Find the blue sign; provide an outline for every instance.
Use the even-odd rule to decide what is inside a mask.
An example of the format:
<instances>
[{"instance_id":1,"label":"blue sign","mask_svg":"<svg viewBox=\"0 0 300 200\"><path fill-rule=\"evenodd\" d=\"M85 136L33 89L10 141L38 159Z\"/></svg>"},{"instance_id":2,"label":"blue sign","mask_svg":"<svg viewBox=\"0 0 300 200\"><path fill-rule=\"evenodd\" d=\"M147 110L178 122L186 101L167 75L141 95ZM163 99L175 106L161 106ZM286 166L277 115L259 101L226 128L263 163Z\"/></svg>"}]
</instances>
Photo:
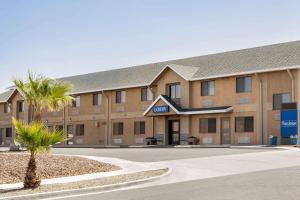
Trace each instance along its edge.
<instances>
[{"instance_id":1,"label":"blue sign","mask_svg":"<svg viewBox=\"0 0 300 200\"><path fill-rule=\"evenodd\" d=\"M297 119L297 110L282 110L281 113L281 137L289 137L292 135L296 135L298 131L297 126L298 128Z\"/></svg>"},{"instance_id":2,"label":"blue sign","mask_svg":"<svg viewBox=\"0 0 300 200\"><path fill-rule=\"evenodd\" d=\"M165 105L166 106L153 106L152 109L153 113L165 113L169 112L169 106Z\"/></svg>"}]
</instances>

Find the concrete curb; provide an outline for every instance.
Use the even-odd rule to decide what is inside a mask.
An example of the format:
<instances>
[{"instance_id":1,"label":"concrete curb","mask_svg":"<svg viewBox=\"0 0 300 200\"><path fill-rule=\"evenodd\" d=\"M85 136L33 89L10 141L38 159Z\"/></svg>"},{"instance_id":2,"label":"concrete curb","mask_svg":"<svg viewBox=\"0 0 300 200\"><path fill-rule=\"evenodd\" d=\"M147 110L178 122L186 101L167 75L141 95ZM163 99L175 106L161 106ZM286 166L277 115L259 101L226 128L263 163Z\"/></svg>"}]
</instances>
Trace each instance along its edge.
<instances>
[{"instance_id":1,"label":"concrete curb","mask_svg":"<svg viewBox=\"0 0 300 200\"><path fill-rule=\"evenodd\" d=\"M89 187L78 189L71 189L61 190L50 192L44 192L33 194L29 194L14 196L0 198L1 199L16 199L26 197L37 197L41 196L44 198L46 197L47 199L47 195L51 195L49 196L54 197L62 193L72 192L72 195L77 195L73 193L76 192L92 190L97 190L97 192L106 191L108 191L120 189L124 187L134 186L140 184L147 183L159 180L168 176L172 173L172 168L167 168L168 170L167 172L161 175L147 178L131 181L120 183L106 185L100 186ZM64 195L67 196L71 196L69 195ZM65 196L60 196L63 197Z\"/></svg>"}]
</instances>

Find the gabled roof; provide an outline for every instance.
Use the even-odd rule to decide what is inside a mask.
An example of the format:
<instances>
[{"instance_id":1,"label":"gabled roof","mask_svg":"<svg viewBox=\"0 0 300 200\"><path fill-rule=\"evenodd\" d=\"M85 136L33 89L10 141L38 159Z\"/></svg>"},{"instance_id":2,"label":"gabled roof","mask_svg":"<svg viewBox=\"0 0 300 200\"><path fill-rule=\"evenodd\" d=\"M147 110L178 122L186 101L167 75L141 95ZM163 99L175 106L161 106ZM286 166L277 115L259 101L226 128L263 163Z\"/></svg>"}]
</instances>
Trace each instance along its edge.
<instances>
[{"instance_id":1,"label":"gabled roof","mask_svg":"<svg viewBox=\"0 0 300 200\"><path fill-rule=\"evenodd\" d=\"M252 48L201 56L172 60L124 68L87 74L61 78L59 79L71 83L74 87L72 94L76 94L85 93L136 87L147 86L153 82L166 67L169 67L186 80L202 80L214 78L239 75L280 70L299 68L300 66L300 41L293 41L295 42L290 42Z\"/></svg>"},{"instance_id":2,"label":"gabled roof","mask_svg":"<svg viewBox=\"0 0 300 200\"><path fill-rule=\"evenodd\" d=\"M147 109L143 114L145 116L156 104L159 100L161 100L165 102L176 114L183 115L203 114L225 113L230 112L234 109L233 108L232 106L212 107L198 108L184 109L182 108L177 104L169 97L166 95L160 95Z\"/></svg>"},{"instance_id":3,"label":"gabled roof","mask_svg":"<svg viewBox=\"0 0 300 200\"><path fill-rule=\"evenodd\" d=\"M290 42L239 50L201 56L173 60L119 69L93 73L63 78L60 79L71 83L74 85L74 89L73 93L84 93L96 91L117 89L134 87L147 86L168 66L185 79L188 80L200 80L221 77L238 75L280 70L298 68L300 67L300 41L293 41L295 42Z\"/></svg>"},{"instance_id":4,"label":"gabled roof","mask_svg":"<svg viewBox=\"0 0 300 200\"><path fill-rule=\"evenodd\" d=\"M11 89L5 92L0 94L0 103L4 103L7 102L14 93L16 90L17 89Z\"/></svg>"}]
</instances>

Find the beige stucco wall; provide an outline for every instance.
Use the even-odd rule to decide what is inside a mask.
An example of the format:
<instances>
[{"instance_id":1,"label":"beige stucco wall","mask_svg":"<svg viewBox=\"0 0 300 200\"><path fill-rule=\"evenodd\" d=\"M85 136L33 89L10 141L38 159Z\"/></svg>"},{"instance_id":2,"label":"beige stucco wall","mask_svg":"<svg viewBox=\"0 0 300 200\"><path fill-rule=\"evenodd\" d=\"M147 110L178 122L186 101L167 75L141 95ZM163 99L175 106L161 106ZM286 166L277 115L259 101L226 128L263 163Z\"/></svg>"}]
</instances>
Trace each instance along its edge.
<instances>
[{"instance_id":1,"label":"beige stucco wall","mask_svg":"<svg viewBox=\"0 0 300 200\"><path fill-rule=\"evenodd\" d=\"M144 111L153 101L141 101L141 88L132 88L126 89L126 102L121 104L116 104L115 99L116 91L105 91L102 96L101 106L92 106L92 93L85 94L81 94L81 104L79 108L67 107L65 111L65 125L85 124L85 136L76 137L74 128L74 142L82 144L112 144L119 145L142 144L146 137L150 137L162 134L164 139L163 143L167 144L168 136L167 131L168 125L167 120L180 119L180 132L199 137L201 144L204 141L212 140L214 144L221 144L220 118L225 117L230 117L231 133L231 144L238 144L241 139L249 138L250 144L260 144L262 138L260 130L263 130L264 143L266 144L269 134L280 136L280 116L279 111L272 110L273 93L292 92L292 84L291 79L286 71L263 73L256 75L251 75L252 79L252 91L247 93L236 93L236 77L221 78L215 79L215 96L201 96L201 81L187 81L171 70L165 70L151 86L157 98L161 94L167 94L166 85L173 83L180 83L181 87L181 98L180 103L183 108L198 108L205 107L205 104L209 103L210 107L221 106L232 106L234 111L224 114L198 115L183 115L179 116L170 108L170 113L154 113L150 111L147 116L143 116ZM17 101L22 99L21 95L17 93L11 97L12 107L12 112L7 114L3 114L4 108L4 103L0 104L0 128L4 128L11 127L11 116L27 121L28 111L27 106L24 113L17 113ZM236 133L234 129L235 127L235 116L254 116L254 132L248 133ZM217 121L216 133L212 134L205 134L199 133L199 118L215 117ZM63 111L51 113L44 113L41 118L51 126L64 124ZM293 76L295 80L295 100L300 102L300 70L291 70ZM134 135L134 121L140 121L143 120L146 122L146 134L142 135ZM124 123L124 134L120 136L113 135L112 124L120 121ZM259 80L262 80L262 96L260 96L259 89ZM166 105L166 103L160 100L156 105ZM263 109L262 116L260 116L260 109ZM262 98L262 106L258 104ZM6 141L5 137L2 141Z\"/></svg>"}]
</instances>

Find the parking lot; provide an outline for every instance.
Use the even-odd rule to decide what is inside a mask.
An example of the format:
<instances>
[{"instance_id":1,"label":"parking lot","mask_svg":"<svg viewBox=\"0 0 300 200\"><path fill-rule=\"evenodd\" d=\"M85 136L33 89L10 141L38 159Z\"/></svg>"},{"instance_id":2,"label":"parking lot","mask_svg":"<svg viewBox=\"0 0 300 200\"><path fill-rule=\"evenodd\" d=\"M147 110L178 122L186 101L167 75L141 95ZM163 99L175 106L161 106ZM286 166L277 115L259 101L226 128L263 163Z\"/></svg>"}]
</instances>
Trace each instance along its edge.
<instances>
[{"instance_id":1,"label":"parking lot","mask_svg":"<svg viewBox=\"0 0 300 200\"><path fill-rule=\"evenodd\" d=\"M146 162L155 162L160 161L173 160L193 158L207 157L214 156L226 155L239 154L259 152L272 151L276 151L279 149L267 148L250 148L252 149L244 148L209 148L173 148L168 148L55 148L51 151L54 153L61 154L84 155L92 156L111 157L115 157L133 161Z\"/></svg>"}]
</instances>

